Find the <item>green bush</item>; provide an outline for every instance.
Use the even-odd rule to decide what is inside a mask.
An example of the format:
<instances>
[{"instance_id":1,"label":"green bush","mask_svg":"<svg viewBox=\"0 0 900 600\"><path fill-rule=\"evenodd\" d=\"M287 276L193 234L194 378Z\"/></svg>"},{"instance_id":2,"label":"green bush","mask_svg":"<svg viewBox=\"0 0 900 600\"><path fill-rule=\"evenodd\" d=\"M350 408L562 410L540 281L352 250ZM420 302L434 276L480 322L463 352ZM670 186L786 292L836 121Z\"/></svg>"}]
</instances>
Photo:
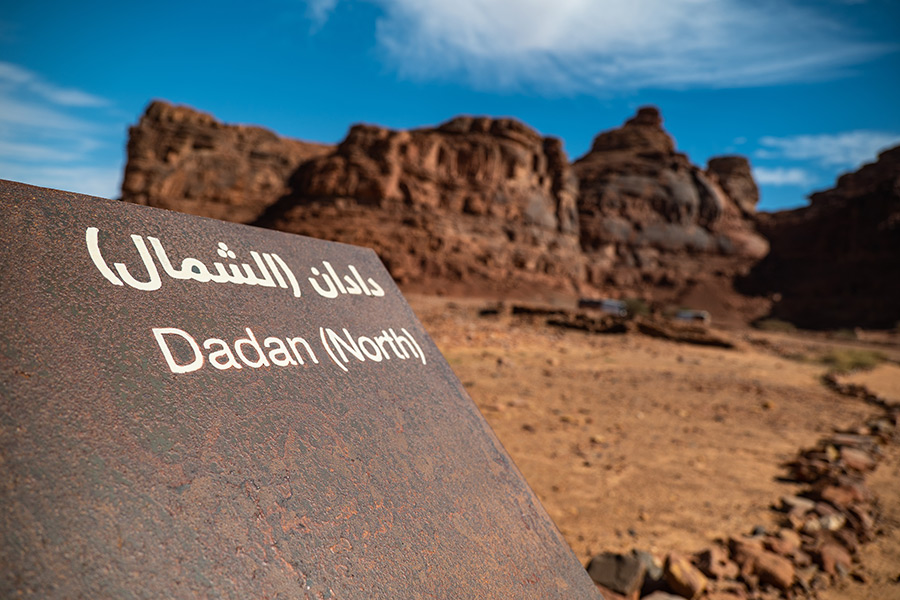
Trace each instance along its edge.
<instances>
[{"instance_id":1,"label":"green bush","mask_svg":"<svg viewBox=\"0 0 900 600\"><path fill-rule=\"evenodd\" d=\"M840 329L832 332L831 337L835 339L842 340L850 341L858 339L857 333L853 330L844 328L846 329Z\"/></svg>"},{"instance_id":2,"label":"green bush","mask_svg":"<svg viewBox=\"0 0 900 600\"><path fill-rule=\"evenodd\" d=\"M792 323L776 318L769 318L756 321L754 324L755 327L763 331L789 333L797 331L797 327Z\"/></svg>"},{"instance_id":3,"label":"green bush","mask_svg":"<svg viewBox=\"0 0 900 600\"><path fill-rule=\"evenodd\" d=\"M645 316L650 314L650 308L646 301L640 298L632 298L624 300L625 305L628 316L632 317L639 316Z\"/></svg>"},{"instance_id":4,"label":"green bush","mask_svg":"<svg viewBox=\"0 0 900 600\"><path fill-rule=\"evenodd\" d=\"M884 355L876 351L861 349L845 348L847 349L833 349L823 355L819 358L819 362L830 367L831 372L841 373L845 373L856 370L863 370L873 368L885 360Z\"/></svg>"}]
</instances>

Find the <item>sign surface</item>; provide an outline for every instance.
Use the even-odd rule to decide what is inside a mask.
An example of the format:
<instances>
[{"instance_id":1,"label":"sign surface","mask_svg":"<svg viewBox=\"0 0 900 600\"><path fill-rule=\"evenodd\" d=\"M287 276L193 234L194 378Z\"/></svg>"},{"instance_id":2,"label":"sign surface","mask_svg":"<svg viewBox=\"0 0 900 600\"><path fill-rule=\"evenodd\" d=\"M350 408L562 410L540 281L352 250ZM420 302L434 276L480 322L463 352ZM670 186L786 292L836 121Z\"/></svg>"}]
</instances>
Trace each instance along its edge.
<instances>
[{"instance_id":1,"label":"sign surface","mask_svg":"<svg viewBox=\"0 0 900 600\"><path fill-rule=\"evenodd\" d=\"M598 598L593 585L371 250L8 182L0 185L0 598L307 598L366 599L457 598Z\"/></svg>"}]
</instances>

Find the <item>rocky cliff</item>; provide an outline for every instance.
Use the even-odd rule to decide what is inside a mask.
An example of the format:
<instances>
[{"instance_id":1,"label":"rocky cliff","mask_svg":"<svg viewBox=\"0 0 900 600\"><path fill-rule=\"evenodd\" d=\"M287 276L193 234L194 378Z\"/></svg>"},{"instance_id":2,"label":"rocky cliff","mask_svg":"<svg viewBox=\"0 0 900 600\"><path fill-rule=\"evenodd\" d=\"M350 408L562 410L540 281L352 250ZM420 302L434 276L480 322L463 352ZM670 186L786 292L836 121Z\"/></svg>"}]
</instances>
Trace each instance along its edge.
<instances>
[{"instance_id":1,"label":"rocky cliff","mask_svg":"<svg viewBox=\"0 0 900 600\"><path fill-rule=\"evenodd\" d=\"M584 279L584 258L579 250L576 205L577 185L559 140L544 137L516 120L460 117L434 128L400 131L365 125L354 126L335 151L304 163L290 180L290 191L266 211L256 224L282 230L374 247L398 281L411 289L497 294L545 288L572 292Z\"/></svg>"},{"instance_id":2,"label":"rocky cliff","mask_svg":"<svg viewBox=\"0 0 900 600\"><path fill-rule=\"evenodd\" d=\"M755 233L751 219L758 196L746 159L737 156L714 159L705 172L677 151L655 108L644 108L622 127L598 135L590 153L571 166L559 140L544 137L515 119L460 117L436 127L397 132L369 125L355 125L337 147L284 140L261 128L223 125L208 115L154 101L131 133L123 192L124 200L375 247L397 280L408 289L501 296L540 291L620 296L639 295L656 300L695 301L731 284L729 278L766 253L767 243Z\"/></svg>"},{"instance_id":3,"label":"rocky cliff","mask_svg":"<svg viewBox=\"0 0 900 600\"><path fill-rule=\"evenodd\" d=\"M656 107L644 107L622 127L597 135L589 152L574 163L573 168L580 185L579 209L581 245L588 257L588 281L597 286L647 298L679 303L689 298L696 307L704 296L715 296L716 289L738 301L729 291L731 278L746 271L768 252L768 242L756 232L753 219L758 193L746 159L739 157L724 157L711 160L707 171L692 164L685 155L676 151L674 141L662 127L662 120Z\"/></svg>"},{"instance_id":4,"label":"rocky cliff","mask_svg":"<svg viewBox=\"0 0 900 600\"><path fill-rule=\"evenodd\" d=\"M309 159L329 152L332 147L281 138L264 128L222 124L210 115L188 108L155 101L150 104L137 125L130 128L127 152L128 158L122 186L122 199L126 201L236 222L248 223L254 221L264 209L286 193L288 180L299 165Z\"/></svg>"},{"instance_id":5,"label":"rocky cliff","mask_svg":"<svg viewBox=\"0 0 900 600\"><path fill-rule=\"evenodd\" d=\"M767 242L755 233L752 217L758 196L746 159L735 157L714 158L705 172L676 151L656 108L644 108L622 127L598 135L590 152L571 166L559 140L545 137L514 119L459 117L433 128L398 131L367 125L355 125L339 145L331 146L286 140L262 128L226 125L192 109L154 102L131 131L122 197L128 201L373 247L405 289L496 296L559 292L569 295L641 296L648 299L686 303L720 312L736 306L710 306L705 300L730 293L730 278L766 253Z\"/></svg>"},{"instance_id":6,"label":"rocky cliff","mask_svg":"<svg viewBox=\"0 0 900 600\"><path fill-rule=\"evenodd\" d=\"M807 207L760 216L759 227L770 240L772 251L740 285L748 293L773 293L778 300L773 307L773 316L810 328L827 328L860 326L878 328L894 327L900 320L900 146L881 153L876 162L840 177L833 189L813 194Z\"/></svg>"}]
</instances>

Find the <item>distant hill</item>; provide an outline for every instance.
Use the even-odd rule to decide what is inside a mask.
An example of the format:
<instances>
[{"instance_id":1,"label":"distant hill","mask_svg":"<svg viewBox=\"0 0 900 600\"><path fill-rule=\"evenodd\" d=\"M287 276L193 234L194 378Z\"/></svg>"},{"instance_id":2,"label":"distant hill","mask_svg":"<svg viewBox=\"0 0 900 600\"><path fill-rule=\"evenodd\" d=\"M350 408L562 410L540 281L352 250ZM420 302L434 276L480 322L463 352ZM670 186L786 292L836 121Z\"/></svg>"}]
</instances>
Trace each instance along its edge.
<instances>
[{"instance_id":1,"label":"distant hill","mask_svg":"<svg viewBox=\"0 0 900 600\"><path fill-rule=\"evenodd\" d=\"M704 170L677 151L656 107L644 107L621 127L599 134L587 154L571 164L558 139L545 137L517 120L461 116L433 128L396 131L370 125L355 125L337 147L285 139L263 128L222 124L210 115L187 108L153 101L130 134L122 200L372 247L378 252L399 284L409 291L499 298L572 299L581 296L639 297L656 304L708 309L718 321L746 322L764 314L779 292L778 314L788 316L797 280L783 274L803 267L802 253L791 250L792 222L805 231L824 226L817 219L756 214L758 191L745 157L729 156L712 159ZM895 204L865 214L865 223L898 214ZM863 312L827 310L815 326L826 325L833 316ZM842 191L828 205L856 202ZM890 302L885 299L879 321L890 320ZM883 198L885 191L876 185L868 194ZM891 294L887 287L871 288L871 294ZM743 295L733 289L739 281Z\"/></svg>"}]
</instances>

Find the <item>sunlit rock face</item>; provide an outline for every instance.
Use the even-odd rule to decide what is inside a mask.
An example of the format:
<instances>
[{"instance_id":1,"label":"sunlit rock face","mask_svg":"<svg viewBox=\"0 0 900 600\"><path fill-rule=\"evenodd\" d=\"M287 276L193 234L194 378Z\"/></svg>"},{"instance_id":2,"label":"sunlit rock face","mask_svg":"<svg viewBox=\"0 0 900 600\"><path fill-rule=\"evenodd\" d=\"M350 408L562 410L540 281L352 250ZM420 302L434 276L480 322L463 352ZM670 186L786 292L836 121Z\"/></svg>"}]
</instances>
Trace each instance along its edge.
<instances>
[{"instance_id":1,"label":"sunlit rock face","mask_svg":"<svg viewBox=\"0 0 900 600\"><path fill-rule=\"evenodd\" d=\"M130 202L247 224L258 218L264 209L287 192L288 178L302 162L330 151L331 146L286 139L260 127L222 124L210 115L185 107L154 100L147 108L138 123L130 128L126 167L122 187L122 199Z\"/></svg>"},{"instance_id":2,"label":"sunlit rock face","mask_svg":"<svg viewBox=\"0 0 900 600\"><path fill-rule=\"evenodd\" d=\"M333 152L302 164L290 181L291 191L267 211L258 224L288 231L370 246L376 250L399 282L415 288L449 290L465 288L483 293L545 288L574 291L584 279L585 261L579 247L576 204L577 184L559 140L545 137L516 120L460 116L435 128L399 131L357 124Z\"/></svg>"},{"instance_id":3,"label":"sunlit rock face","mask_svg":"<svg viewBox=\"0 0 900 600\"><path fill-rule=\"evenodd\" d=\"M700 282L714 277L725 279L745 270L769 251L767 241L757 233L752 218L756 200L752 195L756 190L744 158L741 166L719 159L708 172L692 164L686 155L677 152L672 137L663 129L660 113L655 107L643 107L621 127L597 135L589 152L573 164L580 185L579 208L581 246L589 258L588 282L599 287L613 287L638 295L677 300Z\"/></svg>"},{"instance_id":4,"label":"sunlit rock face","mask_svg":"<svg viewBox=\"0 0 900 600\"><path fill-rule=\"evenodd\" d=\"M398 131L370 125L355 125L336 147L284 139L262 128L226 125L192 109L154 101L131 132L123 193L124 200L372 247L406 290L504 297L541 294L635 296L714 310L696 300L723 289L730 294L732 277L766 254L767 242L755 232L753 215L758 194L745 158L713 159L707 172L692 164L664 130L658 109L645 107L622 127L598 134L590 152L571 165L558 139L543 136L517 120L462 116L432 128Z\"/></svg>"}]
</instances>

